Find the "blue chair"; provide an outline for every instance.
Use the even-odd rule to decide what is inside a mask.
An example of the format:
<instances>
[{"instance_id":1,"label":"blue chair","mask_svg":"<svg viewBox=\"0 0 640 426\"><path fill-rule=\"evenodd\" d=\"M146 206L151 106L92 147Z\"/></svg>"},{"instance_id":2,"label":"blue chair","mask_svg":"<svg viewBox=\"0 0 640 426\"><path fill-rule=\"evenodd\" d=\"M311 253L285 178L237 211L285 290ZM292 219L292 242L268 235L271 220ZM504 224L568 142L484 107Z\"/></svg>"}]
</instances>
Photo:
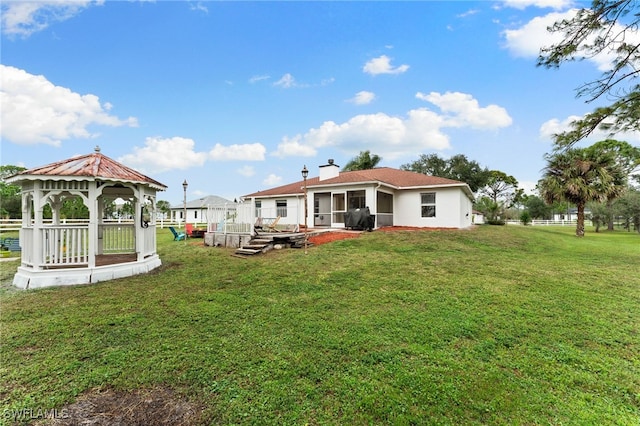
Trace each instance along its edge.
<instances>
[{"instance_id":1,"label":"blue chair","mask_svg":"<svg viewBox=\"0 0 640 426\"><path fill-rule=\"evenodd\" d=\"M182 232L178 233L175 229L174 227L169 227L170 231L173 233L174 237L174 241L180 241L185 239L186 237L187 236L183 233Z\"/></svg>"}]
</instances>

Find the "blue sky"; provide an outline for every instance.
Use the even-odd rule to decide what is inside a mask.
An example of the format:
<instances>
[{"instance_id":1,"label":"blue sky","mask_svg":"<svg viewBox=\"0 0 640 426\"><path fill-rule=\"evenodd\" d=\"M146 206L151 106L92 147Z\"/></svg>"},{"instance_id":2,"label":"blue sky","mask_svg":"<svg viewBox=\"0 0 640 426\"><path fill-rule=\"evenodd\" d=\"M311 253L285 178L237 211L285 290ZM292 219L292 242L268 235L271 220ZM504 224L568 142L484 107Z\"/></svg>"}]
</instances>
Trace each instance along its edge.
<instances>
[{"instance_id":1,"label":"blue sky","mask_svg":"<svg viewBox=\"0 0 640 426\"><path fill-rule=\"evenodd\" d=\"M545 164L543 155L551 150L551 135L566 128L568 122L598 106L576 98L576 87L599 76L608 58L595 58L565 65L556 71L535 67L538 50L554 40L545 27L589 3L564 0L376 2L58 1L2 1L1 106L1 163L31 168L90 152L99 144L103 153L162 182L170 188L158 197L178 206L182 201L184 179L188 182L188 200L211 194L233 199L252 192L300 180L300 171L305 164L314 177L330 157L341 166L365 149L382 157L381 166L398 167L433 152L445 158L458 154L516 177L524 188L533 188ZM640 138L636 133L616 136L637 146Z\"/></svg>"}]
</instances>

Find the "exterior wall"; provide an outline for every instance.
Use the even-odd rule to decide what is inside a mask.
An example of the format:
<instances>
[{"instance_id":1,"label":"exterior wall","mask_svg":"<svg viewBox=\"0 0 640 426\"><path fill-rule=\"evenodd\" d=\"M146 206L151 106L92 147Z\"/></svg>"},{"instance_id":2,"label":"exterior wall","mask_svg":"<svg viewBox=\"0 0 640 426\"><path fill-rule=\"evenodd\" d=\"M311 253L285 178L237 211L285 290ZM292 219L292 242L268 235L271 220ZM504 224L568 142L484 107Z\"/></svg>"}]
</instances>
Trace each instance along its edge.
<instances>
[{"instance_id":1,"label":"exterior wall","mask_svg":"<svg viewBox=\"0 0 640 426\"><path fill-rule=\"evenodd\" d=\"M465 228L471 226L471 202L460 188L438 188L432 190L428 189L408 190L395 193L394 212L394 225L399 226L406 226L454 228ZM436 192L436 217L426 218L421 217L421 199L420 194L427 192Z\"/></svg>"},{"instance_id":2,"label":"exterior wall","mask_svg":"<svg viewBox=\"0 0 640 426\"><path fill-rule=\"evenodd\" d=\"M460 204L460 208L459 212L460 216L460 228L466 228L472 226L473 222L473 203L464 192L465 191L459 190Z\"/></svg>"},{"instance_id":3,"label":"exterior wall","mask_svg":"<svg viewBox=\"0 0 640 426\"><path fill-rule=\"evenodd\" d=\"M304 205L303 196L299 197L293 196L283 196L279 197L258 199L261 200L260 217L271 219L281 216L278 225L299 225L304 223ZM309 227L313 224L312 220L313 210L313 194L308 191L308 199ZM286 200L287 206L286 216L279 215L276 202L281 200Z\"/></svg>"}]
</instances>

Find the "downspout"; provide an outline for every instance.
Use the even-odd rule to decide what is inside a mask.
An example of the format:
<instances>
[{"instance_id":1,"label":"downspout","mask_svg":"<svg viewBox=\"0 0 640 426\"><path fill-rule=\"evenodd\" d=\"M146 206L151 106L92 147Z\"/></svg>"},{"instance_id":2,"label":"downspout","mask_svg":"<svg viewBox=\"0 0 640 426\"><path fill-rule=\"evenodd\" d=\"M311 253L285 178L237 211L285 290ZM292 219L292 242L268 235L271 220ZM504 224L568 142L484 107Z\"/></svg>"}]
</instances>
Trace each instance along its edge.
<instances>
[{"instance_id":1,"label":"downspout","mask_svg":"<svg viewBox=\"0 0 640 426\"><path fill-rule=\"evenodd\" d=\"M378 190L381 186L381 184L379 181L377 185L374 189L374 200L373 200L375 207L375 216L374 229L377 228L378 215L377 208L377 194Z\"/></svg>"}]
</instances>

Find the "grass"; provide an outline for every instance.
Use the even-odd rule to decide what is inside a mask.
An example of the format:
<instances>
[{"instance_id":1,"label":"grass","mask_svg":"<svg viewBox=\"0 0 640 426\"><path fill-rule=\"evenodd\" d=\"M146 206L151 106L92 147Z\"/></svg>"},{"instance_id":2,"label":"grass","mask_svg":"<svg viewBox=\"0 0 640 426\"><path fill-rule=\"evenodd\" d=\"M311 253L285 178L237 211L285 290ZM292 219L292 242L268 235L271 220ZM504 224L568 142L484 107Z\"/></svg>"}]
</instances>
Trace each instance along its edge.
<instances>
[{"instance_id":1,"label":"grass","mask_svg":"<svg viewBox=\"0 0 640 426\"><path fill-rule=\"evenodd\" d=\"M573 236L574 229L554 227L484 227L463 231L371 232L358 238L310 248L306 257L302 250L280 250L246 260L231 257L231 250L173 241L168 229L159 232L158 247L164 266L151 274L86 286L28 291L0 291L2 332L0 401L6 410L63 407L88 390L168 387L204 407L203 424L596 424L639 425L640 416L640 236L632 233L589 233L582 240ZM6 280L12 273L4 263L0 278Z\"/></svg>"}]
</instances>

